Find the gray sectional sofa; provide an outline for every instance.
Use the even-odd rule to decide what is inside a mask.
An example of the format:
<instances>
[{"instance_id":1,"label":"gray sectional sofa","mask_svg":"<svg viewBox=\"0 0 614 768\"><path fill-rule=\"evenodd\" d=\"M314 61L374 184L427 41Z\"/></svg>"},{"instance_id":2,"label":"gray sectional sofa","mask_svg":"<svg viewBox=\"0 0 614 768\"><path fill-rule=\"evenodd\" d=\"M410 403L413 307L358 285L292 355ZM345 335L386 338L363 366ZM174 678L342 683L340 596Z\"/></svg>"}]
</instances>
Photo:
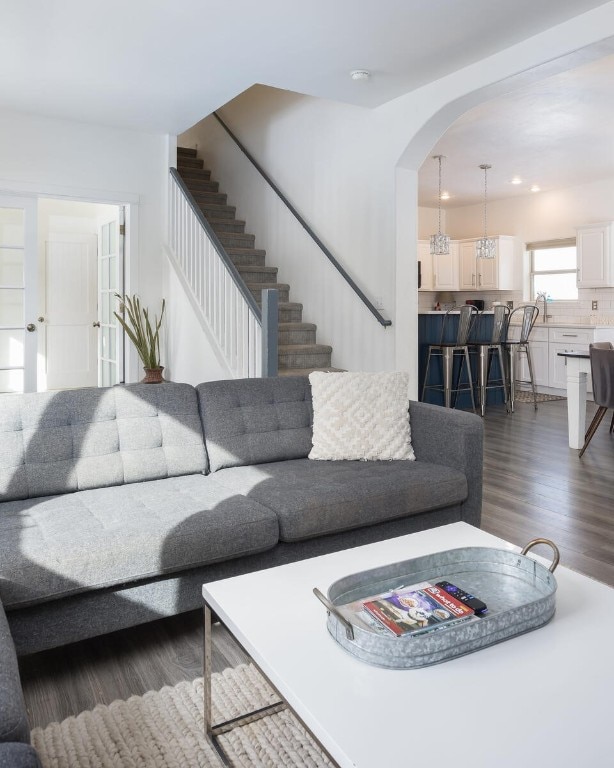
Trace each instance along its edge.
<instances>
[{"instance_id":1,"label":"gray sectional sofa","mask_svg":"<svg viewBox=\"0 0 614 768\"><path fill-rule=\"evenodd\" d=\"M17 654L27 654L200 607L201 583L460 520L480 525L482 478L482 422L477 416L410 401L409 405L412 439L417 461L363 462L309 461L312 415L310 385L306 377L208 382L195 388L184 384L137 385L47 393L0 396L0 595L10 630L0 620L0 646L14 643ZM9 681L0 675L0 741L10 741L10 729L1 726Z\"/></svg>"}]
</instances>

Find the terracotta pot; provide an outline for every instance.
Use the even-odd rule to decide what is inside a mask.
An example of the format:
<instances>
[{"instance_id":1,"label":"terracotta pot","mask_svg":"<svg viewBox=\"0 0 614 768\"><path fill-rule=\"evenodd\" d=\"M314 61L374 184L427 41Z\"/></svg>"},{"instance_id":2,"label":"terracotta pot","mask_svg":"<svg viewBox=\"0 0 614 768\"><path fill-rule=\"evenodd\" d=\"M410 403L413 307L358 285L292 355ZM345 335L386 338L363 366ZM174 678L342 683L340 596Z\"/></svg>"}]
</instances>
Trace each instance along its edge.
<instances>
[{"instance_id":1,"label":"terracotta pot","mask_svg":"<svg viewBox=\"0 0 614 768\"><path fill-rule=\"evenodd\" d=\"M141 381L141 383L149 383L153 384L160 383L164 382L165 380L162 375L164 369L163 365L159 367L150 369L151 368L144 368L146 375Z\"/></svg>"}]
</instances>

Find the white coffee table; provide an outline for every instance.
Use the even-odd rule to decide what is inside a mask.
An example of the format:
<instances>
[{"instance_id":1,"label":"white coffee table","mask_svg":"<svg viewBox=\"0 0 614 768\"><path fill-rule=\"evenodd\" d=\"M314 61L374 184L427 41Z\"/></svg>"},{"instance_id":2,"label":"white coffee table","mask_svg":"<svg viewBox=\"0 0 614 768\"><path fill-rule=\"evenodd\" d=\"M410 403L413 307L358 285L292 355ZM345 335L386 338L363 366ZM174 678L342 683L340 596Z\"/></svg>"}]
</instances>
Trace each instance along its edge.
<instances>
[{"instance_id":1,"label":"white coffee table","mask_svg":"<svg viewBox=\"0 0 614 768\"><path fill-rule=\"evenodd\" d=\"M331 583L342 576L372 567L456 547L485 546L516 550L515 546L461 522L451 525L263 571L207 584L202 588L205 600L337 764L362 768L423 765L488 768L613 765L611 741L614 672L611 660L614 632L614 589L560 566L555 573L558 584L556 615L550 623L535 631L442 664L414 670L387 670L366 665L345 652L327 633L325 610L312 593L314 585L326 592Z\"/></svg>"}]
</instances>

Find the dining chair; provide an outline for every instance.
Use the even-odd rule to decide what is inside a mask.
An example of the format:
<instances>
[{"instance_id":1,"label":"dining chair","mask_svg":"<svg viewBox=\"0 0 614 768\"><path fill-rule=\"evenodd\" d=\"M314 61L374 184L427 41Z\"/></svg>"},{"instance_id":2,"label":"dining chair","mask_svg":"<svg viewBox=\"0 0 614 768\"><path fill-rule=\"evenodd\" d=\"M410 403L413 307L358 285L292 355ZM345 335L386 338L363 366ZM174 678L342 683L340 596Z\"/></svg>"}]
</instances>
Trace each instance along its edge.
<instances>
[{"instance_id":1,"label":"dining chair","mask_svg":"<svg viewBox=\"0 0 614 768\"><path fill-rule=\"evenodd\" d=\"M457 310L448 310L443 319L439 344L430 344L428 350L428 355L422 394L423 401L427 389L435 389L443 392L445 408L451 408L453 393L455 405L458 393L464 391L469 391L473 410L476 411L469 353L468 341L477 312L476 308L472 305L462 305L458 314L458 326L455 339L448 342L450 316L453 311L456 315ZM432 356L441 358L443 384L429 384L429 373ZM460 357L456 386L452 387L455 357ZM465 367L468 381L465 386L461 386L463 368Z\"/></svg>"},{"instance_id":2,"label":"dining chair","mask_svg":"<svg viewBox=\"0 0 614 768\"><path fill-rule=\"evenodd\" d=\"M535 410L537 410L537 402L532 360L529 337L539 313L539 308L532 304L525 304L518 307L509 314L508 329L513 324L515 315L521 315L519 340L507 339L504 345L507 351L508 370L509 404L511 412L514 413L515 388L517 364L522 353L527 359L529 378L532 390Z\"/></svg>"},{"instance_id":3,"label":"dining chair","mask_svg":"<svg viewBox=\"0 0 614 768\"><path fill-rule=\"evenodd\" d=\"M490 320L491 314L480 313L477 323L473 326L478 329L477 338L469 343L469 350L478 356L477 390L479 394L480 411L482 418L485 414L487 390L502 387L507 410L508 406L508 390L504 349L510 312L510 308L505 304L496 301L493 305L492 322L492 329L489 334L485 332L486 319ZM493 357L498 358L500 374L498 378L491 378Z\"/></svg>"},{"instance_id":4,"label":"dining chair","mask_svg":"<svg viewBox=\"0 0 614 768\"><path fill-rule=\"evenodd\" d=\"M579 454L579 458L581 458L606 413L609 408L614 408L614 347L611 342L596 342L589 345L589 350L594 402L599 406L586 433L584 444ZM614 429L614 414L610 426L610 434Z\"/></svg>"}]
</instances>

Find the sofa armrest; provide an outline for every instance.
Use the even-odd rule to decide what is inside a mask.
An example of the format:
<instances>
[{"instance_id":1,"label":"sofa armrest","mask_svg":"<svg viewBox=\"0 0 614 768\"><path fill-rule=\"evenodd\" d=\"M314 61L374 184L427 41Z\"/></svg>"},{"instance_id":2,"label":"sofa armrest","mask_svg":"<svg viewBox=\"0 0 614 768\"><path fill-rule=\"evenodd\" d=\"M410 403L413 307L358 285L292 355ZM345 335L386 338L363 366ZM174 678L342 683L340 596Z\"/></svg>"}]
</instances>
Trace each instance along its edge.
<instances>
[{"instance_id":1,"label":"sofa armrest","mask_svg":"<svg viewBox=\"0 0 614 768\"><path fill-rule=\"evenodd\" d=\"M0 768L41 768L41 764L35 749L28 744L21 742L6 742L0 744Z\"/></svg>"},{"instance_id":2,"label":"sofa armrest","mask_svg":"<svg viewBox=\"0 0 614 768\"><path fill-rule=\"evenodd\" d=\"M410 415L411 438L417 461L423 461L448 466L464 472L468 486L468 496L462 506L462 519L476 527L480 527L482 500L483 451L483 426L481 418L473 414L414 401L410 401L409 407Z\"/></svg>"},{"instance_id":3,"label":"sofa armrest","mask_svg":"<svg viewBox=\"0 0 614 768\"><path fill-rule=\"evenodd\" d=\"M30 740L30 733L20 680L16 654L15 649L2 603L0 601L0 749L4 742L21 742L29 744Z\"/></svg>"}]
</instances>

